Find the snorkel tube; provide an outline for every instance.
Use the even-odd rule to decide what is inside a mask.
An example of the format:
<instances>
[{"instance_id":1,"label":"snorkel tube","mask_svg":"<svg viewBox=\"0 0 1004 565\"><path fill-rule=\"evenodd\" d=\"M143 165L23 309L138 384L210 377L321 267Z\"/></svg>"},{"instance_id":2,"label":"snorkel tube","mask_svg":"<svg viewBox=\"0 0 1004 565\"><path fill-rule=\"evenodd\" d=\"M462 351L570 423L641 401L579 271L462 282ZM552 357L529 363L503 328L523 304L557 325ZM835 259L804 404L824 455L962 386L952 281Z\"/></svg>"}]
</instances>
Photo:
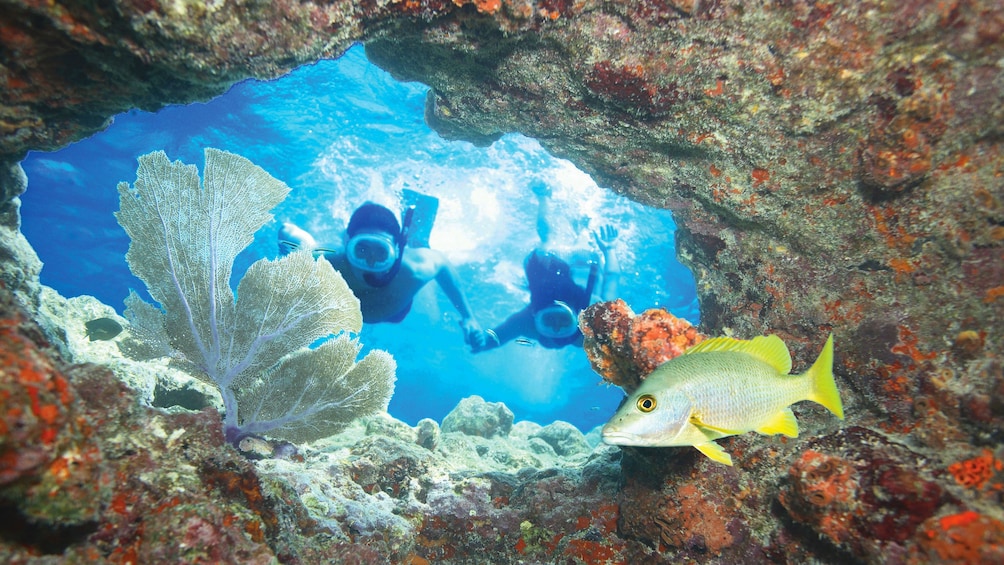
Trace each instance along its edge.
<instances>
[{"instance_id":1,"label":"snorkel tube","mask_svg":"<svg viewBox=\"0 0 1004 565\"><path fill-rule=\"evenodd\" d=\"M398 247L396 260L389 270L383 274L369 273L364 274L363 278L366 283L373 287L383 287L388 285L392 281L399 271L402 263L404 252L408 239L408 232L411 224L415 209L415 205L410 205L405 210L400 233L394 236Z\"/></svg>"}]
</instances>

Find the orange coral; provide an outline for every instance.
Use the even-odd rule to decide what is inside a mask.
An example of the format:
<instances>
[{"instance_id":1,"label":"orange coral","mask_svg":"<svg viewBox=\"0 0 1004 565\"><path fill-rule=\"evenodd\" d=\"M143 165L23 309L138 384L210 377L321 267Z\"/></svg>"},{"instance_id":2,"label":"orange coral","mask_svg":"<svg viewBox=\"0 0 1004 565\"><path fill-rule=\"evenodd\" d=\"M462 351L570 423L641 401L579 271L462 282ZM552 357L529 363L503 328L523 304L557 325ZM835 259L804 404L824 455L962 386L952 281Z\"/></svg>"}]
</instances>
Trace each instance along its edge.
<instances>
[{"instance_id":1,"label":"orange coral","mask_svg":"<svg viewBox=\"0 0 1004 565\"><path fill-rule=\"evenodd\" d=\"M902 116L893 120L876 124L863 142L858 152L860 167L860 179L864 185L890 193L900 192L922 180L931 170L932 145L927 140L934 135L931 124L916 122Z\"/></svg>"},{"instance_id":2,"label":"orange coral","mask_svg":"<svg viewBox=\"0 0 1004 565\"><path fill-rule=\"evenodd\" d=\"M913 361L918 362L929 360L937 357L937 352L931 352L923 353L917 346L919 343L919 339L906 325L897 326L899 338L898 343L891 348L892 353L909 356Z\"/></svg>"},{"instance_id":3,"label":"orange coral","mask_svg":"<svg viewBox=\"0 0 1004 565\"><path fill-rule=\"evenodd\" d=\"M667 498L668 503L655 518L661 529L661 539L665 544L675 547L683 547L695 540L702 540L708 554L716 555L735 542L734 536L729 532L727 517L713 501L701 495L697 487L689 483L678 488L675 496Z\"/></svg>"},{"instance_id":4,"label":"orange coral","mask_svg":"<svg viewBox=\"0 0 1004 565\"><path fill-rule=\"evenodd\" d=\"M853 467L845 460L812 450L806 450L788 471L793 489L780 494L780 502L796 520L814 525L816 530L836 544L848 544L856 537L852 529L856 499L859 493L859 481Z\"/></svg>"},{"instance_id":5,"label":"orange coral","mask_svg":"<svg viewBox=\"0 0 1004 565\"><path fill-rule=\"evenodd\" d=\"M724 80L718 79L714 88L708 88L704 90L705 94L711 97L720 95L724 93Z\"/></svg>"},{"instance_id":6,"label":"orange coral","mask_svg":"<svg viewBox=\"0 0 1004 565\"><path fill-rule=\"evenodd\" d=\"M584 310L580 317L580 327L585 337L584 348L595 371L607 381L631 391L640 383L643 376L648 374L661 364L684 352L688 348L704 340L705 336L688 322L662 309L650 309L638 316L621 300L595 304Z\"/></svg>"},{"instance_id":7,"label":"orange coral","mask_svg":"<svg viewBox=\"0 0 1004 565\"><path fill-rule=\"evenodd\" d=\"M902 276L916 271L916 267L914 263L909 260L901 258L893 258L888 261L889 266L891 267L896 274L896 278L897 282L900 281Z\"/></svg>"},{"instance_id":8,"label":"orange coral","mask_svg":"<svg viewBox=\"0 0 1004 565\"><path fill-rule=\"evenodd\" d=\"M584 347L593 369L607 381L618 386L627 387L637 384L640 380L636 369L632 364L628 338L633 312L622 299L609 302L603 302L592 305L581 313L579 325L584 337Z\"/></svg>"},{"instance_id":9,"label":"orange coral","mask_svg":"<svg viewBox=\"0 0 1004 565\"><path fill-rule=\"evenodd\" d=\"M461 7L466 4L472 4L476 6L477 11L483 14L493 14L501 9L501 0L453 0L454 5Z\"/></svg>"},{"instance_id":10,"label":"orange coral","mask_svg":"<svg viewBox=\"0 0 1004 565\"><path fill-rule=\"evenodd\" d=\"M993 302L999 298L1004 297L1004 286L998 286L988 290L983 300L984 303L989 303Z\"/></svg>"},{"instance_id":11,"label":"orange coral","mask_svg":"<svg viewBox=\"0 0 1004 565\"><path fill-rule=\"evenodd\" d=\"M999 563L1004 553L1002 546L1004 542L1004 523L973 511L969 510L939 518L930 518L919 530L919 544L911 562L930 562L967 564L972 563Z\"/></svg>"},{"instance_id":12,"label":"orange coral","mask_svg":"<svg viewBox=\"0 0 1004 565\"><path fill-rule=\"evenodd\" d=\"M619 513L619 506L616 504L602 504L597 510L590 510L590 515L583 515L578 517L576 523L576 530L581 531L585 530L595 525L597 530L603 534L609 534L616 530Z\"/></svg>"},{"instance_id":13,"label":"orange coral","mask_svg":"<svg viewBox=\"0 0 1004 565\"><path fill-rule=\"evenodd\" d=\"M996 472L1004 469L1004 463L994 457L993 452L988 449L984 449L982 455L954 463L948 467L949 472L953 475L957 483L967 488L980 489L991 479Z\"/></svg>"},{"instance_id":14,"label":"orange coral","mask_svg":"<svg viewBox=\"0 0 1004 565\"><path fill-rule=\"evenodd\" d=\"M572 539L568 544L563 552L565 556L574 557L587 564L604 564L627 563L619 554L624 547L624 543L607 544L609 543L580 539Z\"/></svg>"},{"instance_id":15,"label":"orange coral","mask_svg":"<svg viewBox=\"0 0 1004 565\"><path fill-rule=\"evenodd\" d=\"M663 363L681 354L690 347L704 340L705 336L699 333L687 320L676 317L668 311L660 309L650 309L631 320L630 338L631 346L638 367L644 374L648 374Z\"/></svg>"},{"instance_id":16,"label":"orange coral","mask_svg":"<svg viewBox=\"0 0 1004 565\"><path fill-rule=\"evenodd\" d=\"M892 207L870 207L873 217L876 231L885 238L887 245L892 249L907 250L917 239L916 235L909 234L905 228L899 224L902 220L897 210Z\"/></svg>"}]
</instances>

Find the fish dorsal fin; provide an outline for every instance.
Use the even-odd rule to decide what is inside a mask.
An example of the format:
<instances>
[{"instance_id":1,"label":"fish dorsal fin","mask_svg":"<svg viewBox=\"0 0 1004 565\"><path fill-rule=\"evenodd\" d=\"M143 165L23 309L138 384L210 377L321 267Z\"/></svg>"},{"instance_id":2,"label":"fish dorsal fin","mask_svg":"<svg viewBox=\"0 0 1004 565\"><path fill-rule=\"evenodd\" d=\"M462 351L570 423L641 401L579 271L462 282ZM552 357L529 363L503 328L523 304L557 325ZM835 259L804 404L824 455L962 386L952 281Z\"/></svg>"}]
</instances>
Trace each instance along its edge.
<instances>
[{"instance_id":1,"label":"fish dorsal fin","mask_svg":"<svg viewBox=\"0 0 1004 565\"><path fill-rule=\"evenodd\" d=\"M782 434L793 438L797 437L799 432L797 420L789 407L786 407L773 416L772 418L753 431L765 435Z\"/></svg>"},{"instance_id":2,"label":"fish dorsal fin","mask_svg":"<svg viewBox=\"0 0 1004 565\"><path fill-rule=\"evenodd\" d=\"M717 351L741 352L752 356L772 366L782 375L790 374L792 363L790 353L782 340L775 335L757 336L750 340L741 340L729 337L720 337L706 340L686 350L685 355Z\"/></svg>"},{"instance_id":3,"label":"fish dorsal fin","mask_svg":"<svg viewBox=\"0 0 1004 565\"><path fill-rule=\"evenodd\" d=\"M717 462L730 466L732 466L732 460L730 455L724 451L720 445L713 441L710 441L705 443L694 445L694 447L707 457Z\"/></svg>"}]
</instances>

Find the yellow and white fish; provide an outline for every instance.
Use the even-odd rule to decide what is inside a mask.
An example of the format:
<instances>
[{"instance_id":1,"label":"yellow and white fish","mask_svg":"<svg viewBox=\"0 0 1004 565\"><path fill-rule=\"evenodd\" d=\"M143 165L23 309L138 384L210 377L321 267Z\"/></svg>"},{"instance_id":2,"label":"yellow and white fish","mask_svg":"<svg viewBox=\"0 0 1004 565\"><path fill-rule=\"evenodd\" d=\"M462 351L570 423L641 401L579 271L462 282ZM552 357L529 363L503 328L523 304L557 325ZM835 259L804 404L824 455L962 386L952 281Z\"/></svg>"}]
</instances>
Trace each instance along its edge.
<instances>
[{"instance_id":1,"label":"yellow and white fish","mask_svg":"<svg viewBox=\"0 0 1004 565\"><path fill-rule=\"evenodd\" d=\"M609 444L653 447L658 446L693 446L706 456L718 462L731 465L731 457L714 440L723 437L754 431L766 435L781 434L797 438L798 425L789 405L804 400L811 400L824 406L839 418L843 420L843 407L833 376L833 336L829 337L816 361L805 374L790 375L792 361L788 349L779 337L771 335L745 340L722 337L706 340L660 366L648 376L602 429L603 441Z\"/></svg>"}]
</instances>

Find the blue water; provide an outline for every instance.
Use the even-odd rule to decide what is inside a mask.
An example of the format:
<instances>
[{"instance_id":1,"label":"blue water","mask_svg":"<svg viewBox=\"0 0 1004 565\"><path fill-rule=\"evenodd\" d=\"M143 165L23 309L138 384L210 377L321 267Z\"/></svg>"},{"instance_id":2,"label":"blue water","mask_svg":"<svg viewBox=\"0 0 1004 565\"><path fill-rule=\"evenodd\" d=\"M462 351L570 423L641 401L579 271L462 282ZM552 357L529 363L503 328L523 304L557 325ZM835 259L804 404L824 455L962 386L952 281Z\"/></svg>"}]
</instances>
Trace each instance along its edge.
<instances>
[{"instance_id":1,"label":"blue water","mask_svg":"<svg viewBox=\"0 0 1004 565\"><path fill-rule=\"evenodd\" d=\"M359 45L338 59L303 67L274 82L246 81L209 103L168 107L154 114L136 111L118 116L107 130L54 153L31 153L23 164L30 181L22 200L22 231L44 261L41 280L65 296L92 295L121 312L129 288L144 289L143 283L131 275L123 257L130 242L112 215L118 209L117 182L135 182L138 155L163 149L170 159L203 166L203 148L211 146L243 155L292 187L291 195L273 211L277 221L264 227L237 263L235 281L254 260L278 255L275 240L279 222L291 221L311 232L321 243L337 241L351 210L367 199L394 207L401 189L409 188L441 199L430 246L445 252L457 269L470 302L483 328L493 327L528 302L521 261L539 241L535 229L537 200L528 187L533 178L544 178L553 188L552 220L566 244L588 241L588 230L610 223L619 227L618 253L623 271L619 293L636 312L659 305L697 324L698 310L692 274L675 260L674 227L670 213L641 206L602 189L569 162L551 157L536 141L516 134L507 135L487 149L442 139L423 123L425 85L399 82L368 62ZM551 349L515 343L474 356L464 346L456 312L434 282L422 290L404 323L365 325L360 338L366 346L389 350L398 361L397 389L389 407L392 415L412 424L425 416L440 420L461 398L474 394L509 405L518 419L547 423L560 418L586 430L607 421L622 397L620 389L601 384L580 348Z\"/></svg>"}]
</instances>

